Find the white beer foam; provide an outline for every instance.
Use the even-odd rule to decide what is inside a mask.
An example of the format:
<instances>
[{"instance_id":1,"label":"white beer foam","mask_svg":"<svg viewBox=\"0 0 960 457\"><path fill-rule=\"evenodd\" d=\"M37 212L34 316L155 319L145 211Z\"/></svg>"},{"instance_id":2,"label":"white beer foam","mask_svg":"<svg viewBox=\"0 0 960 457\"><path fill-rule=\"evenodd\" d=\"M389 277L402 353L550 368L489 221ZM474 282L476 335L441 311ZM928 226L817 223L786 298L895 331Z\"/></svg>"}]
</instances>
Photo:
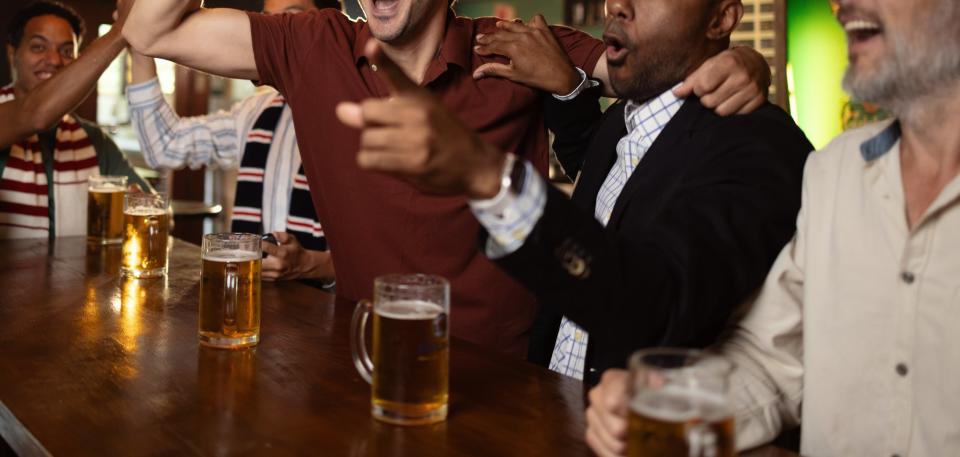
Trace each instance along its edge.
<instances>
[{"instance_id":1,"label":"white beer foam","mask_svg":"<svg viewBox=\"0 0 960 457\"><path fill-rule=\"evenodd\" d=\"M91 192L100 193L120 193L125 191L125 189L121 187L107 185L105 186L87 189Z\"/></svg>"},{"instance_id":2,"label":"white beer foam","mask_svg":"<svg viewBox=\"0 0 960 457\"><path fill-rule=\"evenodd\" d=\"M434 303L421 300L403 300L384 303L380 304L375 307L375 313L383 317L399 320L432 320L444 312L443 307Z\"/></svg>"},{"instance_id":3,"label":"white beer foam","mask_svg":"<svg viewBox=\"0 0 960 457\"><path fill-rule=\"evenodd\" d=\"M243 250L218 250L218 251L207 253L203 255L203 260L216 262L229 263L236 263L259 259L262 254Z\"/></svg>"},{"instance_id":4,"label":"white beer foam","mask_svg":"<svg viewBox=\"0 0 960 457\"><path fill-rule=\"evenodd\" d=\"M136 207L132 208L128 208L124 210L124 214L135 216L154 216L167 214L166 210L158 208L150 207Z\"/></svg>"},{"instance_id":5,"label":"white beer foam","mask_svg":"<svg viewBox=\"0 0 960 457\"><path fill-rule=\"evenodd\" d=\"M648 391L637 394L631 403L631 409L639 415L666 422L686 422L698 419L710 421L719 419L727 416L727 405L723 396L697 389L681 386L668 386L661 389Z\"/></svg>"}]
</instances>

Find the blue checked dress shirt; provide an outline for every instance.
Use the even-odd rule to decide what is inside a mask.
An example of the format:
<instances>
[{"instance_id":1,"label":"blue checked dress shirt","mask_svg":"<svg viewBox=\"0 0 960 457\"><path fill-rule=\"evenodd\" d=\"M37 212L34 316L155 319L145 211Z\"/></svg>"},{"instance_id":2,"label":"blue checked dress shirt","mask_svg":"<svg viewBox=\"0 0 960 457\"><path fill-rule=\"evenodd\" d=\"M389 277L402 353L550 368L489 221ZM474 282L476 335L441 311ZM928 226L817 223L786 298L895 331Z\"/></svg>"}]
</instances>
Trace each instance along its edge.
<instances>
[{"instance_id":1,"label":"blue checked dress shirt","mask_svg":"<svg viewBox=\"0 0 960 457\"><path fill-rule=\"evenodd\" d=\"M595 217L601 224L606 225L610 218L615 204L627 181L664 128L682 106L685 101L674 96L672 89L642 104L628 101L625 107L625 122L628 132L618 143L616 160L602 186L597 198ZM487 255L492 258L502 257L519 249L542 215L546 202L546 182L533 172L532 166L528 162L526 175L530 177L518 196L503 192L492 200L470 202L474 214L490 234L486 248ZM564 316L550 362L551 370L582 380L589 334Z\"/></svg>"}]
</instances>

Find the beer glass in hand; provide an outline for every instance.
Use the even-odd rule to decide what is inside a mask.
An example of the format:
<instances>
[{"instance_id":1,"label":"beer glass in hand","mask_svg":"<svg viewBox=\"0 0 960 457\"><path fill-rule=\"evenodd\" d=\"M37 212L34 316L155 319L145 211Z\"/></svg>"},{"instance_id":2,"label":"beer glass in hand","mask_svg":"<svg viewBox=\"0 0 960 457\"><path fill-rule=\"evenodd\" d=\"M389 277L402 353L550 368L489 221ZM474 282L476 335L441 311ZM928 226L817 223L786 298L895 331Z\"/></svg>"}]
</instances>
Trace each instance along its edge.
<instances>
[{"instance_id":1,"label":"beer glass in hand","mask_svg":"<svg viewBox=\"0 0 960 457\"><path fill-rule=\"evenodd\" d=\"M87 240L95 244L120 244L123 240L123 199L126 189L128 177L124 176L89 176L88 181Z\"/></svg>"},{"instance_id":2,"label":"beer glass in hand","mask_svg":"<svg viewBox=\"0 0 960 457\"><path fill-rule=\"evenodd\" d=\"M728 402L729 379L733 364L719 357L708 355L700 351L681 349L656 348L637 352L629 359L630 381L629 425L627 443L627 455L631 457L644 456L677 457L735 457L735 441L734 418Z\"/></svg>"},{"instance_id":3,"label":"beer glass in hand","mask_svg":"<svg viewBox=\"0 0 960 457\"><path fill-rule=\"evenodd\" d=\"M165 195L143 193L141 194L127 194L124 198L124 236L121 269L124 275L139 278L163 277L167 271L168 240L170 221L169 202Z\"/></svg>"},{"instance_id":4,"label":"beer glass in hand","mask_svg":"<svg viewBox=\"0 0 960 457\"><path fill-rule=\"evenodd\" d=\"M424 275L387 275L375 279L373 303L361 301L356 308L351 325L351 345L354 363L361 376L372 385L372 414L376 419L400 425L416 425L440 422L446 418L448 398L449 356L448 318L449 310L449 282L441 277ZM373 312L372 361L366 348L364 332L367 318Z\"/></svg>"},{"instance_id":5,"label":"beer glass in hand","mask_svg":"<svg viewBox=\"0 0 960 457\"><path fill-rule=\"evenodd\" d=\"M202 265L199 313L199 338L202 345L224 348L242 348L256 345L259 341L261 306L261 236L253 234L209 234L204 236L202 243Z\"/></svg>"}]
</instances>

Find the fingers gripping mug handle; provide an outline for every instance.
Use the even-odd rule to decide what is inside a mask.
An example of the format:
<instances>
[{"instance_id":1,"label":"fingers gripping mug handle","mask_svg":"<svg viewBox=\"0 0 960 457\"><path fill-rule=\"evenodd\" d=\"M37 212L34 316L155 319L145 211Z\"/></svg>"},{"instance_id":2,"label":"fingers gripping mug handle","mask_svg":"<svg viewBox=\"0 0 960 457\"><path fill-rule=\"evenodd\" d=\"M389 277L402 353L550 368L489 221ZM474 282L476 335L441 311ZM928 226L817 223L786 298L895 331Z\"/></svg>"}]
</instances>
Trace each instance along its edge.
<instances>
[{"instance_id":1,"label":"fingers gripping mug handle","mask_svg":"<svg viewBox=\"0 0 960 457\"><path fill-rule=\"evenodd\" d=\"M236 314L238 294L238 266L234 263L227 263L225 268L224 303L224 319L223 324L225 332L235 331L236 327Z\"/></svg>"},{"instance_id":2,"label":"fingers gripping mug handle","mask_svg":"<svg viewBox=\"0 0 960 457\"><path fill-rule=\"evenodd\" d=\"M352 318L350 336L352 356L354 364L359 374L367 382L372 384L372 377L374 366L365 344L365 333L366 323L372 309L372 303L367 300L362 300L357 305Z\"/></svg>"}]
</instances>

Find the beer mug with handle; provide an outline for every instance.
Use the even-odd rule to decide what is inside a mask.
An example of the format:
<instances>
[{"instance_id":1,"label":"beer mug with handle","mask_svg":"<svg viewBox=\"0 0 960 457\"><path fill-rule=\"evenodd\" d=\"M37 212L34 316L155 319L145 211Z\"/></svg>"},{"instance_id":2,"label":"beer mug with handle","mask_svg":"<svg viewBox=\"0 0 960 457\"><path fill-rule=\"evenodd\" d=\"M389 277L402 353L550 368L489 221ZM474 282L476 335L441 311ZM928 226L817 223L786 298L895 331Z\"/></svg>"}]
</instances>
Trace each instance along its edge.
<instances>
[{"instance_id":1,"label":"beer mug with handle","mask_svg":"<svg viewBox=\"0 0 960 457\"><path fill-rule=\"evenodd\" d=\"M697 350L662 348L654 348L636 352L629 360L630 380L629 420L627 446L627 456L696 457L735 457L735 434L733 413L729 404L729 378L733 368L733 363Z\"/></svg>"},{"instance_id":2,"label":"beer mug with handle","mask_svg":"<svg viewBox=\"0 0 960 457\"><path fill-rule=\"evenodd\" d=\"M425 275L388 275L376 278L374 285L374 300L358 302L351 324L351 345L354 363L361 376L372 385L371 411L374 417L379 420L400 425L415 425L435 423L445 420L447 415L449 372L449 344L448 325L450 285L443 277ZM373 314L372 357L366 347L365 326L371 313Z\"/></svg>"},{"instance_id":3,"label":"beer mug with handle","mask_svg":"<svg viewBox=\"0 0 960 457\"><path fill-rule=\"evenodd\" d=\"M170 225L169 201L165 195L159 194L142 193L138 194L126 194L124 198L124 238L122 248L122 262L121 269L124 275L139 278L163 277L167 271L168 242Z\"/></svg>"},{"instance_id":4,"label":"beer mug with handle","mask_svg":"<svg viewBox=\"0 0 960 457\"><path fill-rule=\"evenodd\" d=\"M254 234L205 234L202 243L202 260L199 314L199 338L202 345L223 348L239 348L253 346L259 343L261 307L261 236Z\"/></svg>"}]
</instances>

